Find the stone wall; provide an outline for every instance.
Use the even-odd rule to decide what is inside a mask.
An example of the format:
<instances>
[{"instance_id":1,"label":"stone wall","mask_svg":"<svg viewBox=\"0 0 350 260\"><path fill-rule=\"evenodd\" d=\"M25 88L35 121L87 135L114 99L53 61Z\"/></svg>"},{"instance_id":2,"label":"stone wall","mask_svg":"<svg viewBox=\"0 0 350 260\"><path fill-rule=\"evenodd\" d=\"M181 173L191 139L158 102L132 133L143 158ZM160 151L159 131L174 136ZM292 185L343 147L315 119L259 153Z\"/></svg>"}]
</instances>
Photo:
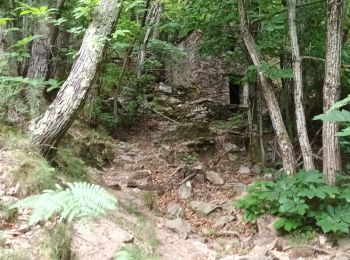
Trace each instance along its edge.
<instances>
[{"instance_id":1,"label":"stone wall","mask_svg":"<svg viewBox=\"0 0 350 260\"><path fill-rule=\"evenodd\" d=\"M198 52L202 36L200 32L193 32L177 46L184 49L188 54L187 58L185 59L181 68L173 68L170 63L168 66L167 83L168 85L183 86L190 89L194 89L196 94L196 99L205 98L219 104L230 104L229 78L228 75L232 70L232 66L228 66L221 60L217 58L205 57L200 56Z\"/></svg>"}]
</instances>

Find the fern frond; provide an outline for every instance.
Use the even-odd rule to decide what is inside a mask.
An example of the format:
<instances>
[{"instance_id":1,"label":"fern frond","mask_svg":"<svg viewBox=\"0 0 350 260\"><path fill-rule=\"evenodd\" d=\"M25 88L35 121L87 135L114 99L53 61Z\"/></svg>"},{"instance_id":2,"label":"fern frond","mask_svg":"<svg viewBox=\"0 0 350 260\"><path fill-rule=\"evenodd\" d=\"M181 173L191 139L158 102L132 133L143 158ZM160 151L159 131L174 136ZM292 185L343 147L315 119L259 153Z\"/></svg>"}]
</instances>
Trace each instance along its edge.
<instances>
[{"instance_id":1,"label":"fern frond","mask_svg":"<svg viewBox=\"0 0 350 260\"><path fill-rule=\"evenodd\" d=\"M34 225L40 221L45 221L56 214L60 217L60 221L66 220L69 223L75 220L80 220L84 218L95 217L105 215L107 211L115 209L117 204L117 199L100 186L82 182L78 182L74 183L68 183L68 188L64 189L57 184L55 190L45 190L42 194L29 197L15 203L11 208L31 208L33 211L29 221L29 225Z\"/></svg>"}]
</instances>

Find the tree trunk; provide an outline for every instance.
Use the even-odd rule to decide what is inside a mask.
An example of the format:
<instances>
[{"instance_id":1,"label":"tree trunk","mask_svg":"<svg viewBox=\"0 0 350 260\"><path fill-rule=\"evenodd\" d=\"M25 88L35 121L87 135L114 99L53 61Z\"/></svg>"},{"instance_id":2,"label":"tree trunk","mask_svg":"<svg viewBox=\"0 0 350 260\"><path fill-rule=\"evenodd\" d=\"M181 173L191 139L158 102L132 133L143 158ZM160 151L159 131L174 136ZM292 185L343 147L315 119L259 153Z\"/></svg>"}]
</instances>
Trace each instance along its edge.
<instances>
[{"instance_id":1,"label":"tree trunk","mask_svg":"<svg viewBox=\"0 0 350 260\"><path fill-rule=\"evenodd\" d=\"M137 78L141 77L144 71L144 63L146 56L148 43L152 35L152 32L156 32L157 30L156 28L159 23L163 9L163 4L158 2L153 4L149 12L146 20L148 25L148 27L146 30L143 41L141 45L140 50L138 57L138 59Z\"/></svg>"},{"instance_id":2,"label":"tree trunk","mask_svg":"<svg viewBox=\"0 0 350 260\"><path fill-rule=\"evenodd\" d=\"M111 32L113 25L117 18L118 11L122 4L122 0L117 0L113 1L107 0L101 0L94 12L93 19L86 32L79 52L79 56L73 66L70 74L58 93L56 98L44 114L40 117L32 121L29 127L29 135L31 145L38 148L44 155L49 156L54 152L59 142L71 125L78 110L83 103L95 75L98 63L102 56L107 37Z\"/></svg>"},{"instance_id":3,"label":"tree trunk","mask_svg":"<svg viewBox=\"0 0 350 260\"><path fill-rule=\"evenodd\" d=\"M288 174L295 174L295 158L292 144L291 143L283 121L277 99L274 92L271 81L263 72L259 71L259 78L261 83L263 96L269 111L269 112L274 129L275 130L282 159L284 171ZM246 15L244 7L243 0L238 0L238 7L240 19L240 23L242 36L247 49L254 64L254 65L259 66L261 63L261 54L257 51L254 40L249 30L249 26Z\"/></svg>"},{"instance_id":4,"label":"tree trunk","mask_svg":"<svg viewBox=\"0 0 350 260\"><path fill-rule=\"evenodd\" d=\"M119 115L118 100L121 90L124 76L126 72L127 67L129 64L131 57L132 52L135 45L139 37L140 32L139 34L138 32L134 37L132 42L128 48L127 48L121 72L117 81L115 88L113 92L113 111L114 119L117 119ZM144 11L140 25L140 29L144 29L150 6L151 0L145 0L145 11Z\"/></svg>"},{"instance_id":5,"label":"tree trunk","mask_svg":"<svg viewBox=\"0 0 350 260\"><path fill-rule=\"evenodd\" d=\"M342 36L341 34L343 14L346 0L327 0L327 46L325 70L325 77L323 89L323 111L325 112L339 99L340 93L340 80ZM341 162L338 138L335 136L338 131L338 124L335 122L323 122L323 172L329 184L334 185L336 181L335 173L341 170Z\"/></svg>"},{"instance_id":6,"label":"tree trunk","mask_svg":"<svg viewBox=\"0 0 350 260\"><path fill-rule=\"evenodd\" d=\"M292 52L293 67L294 81L294 96L295 108L296 122L299 142L304 163L304 168L307 170L312 170L315 168L313 159L313 155L312 150L308 136L307 131L305 115L303 103L303 85L302 72L300 52L299 47L297 30L296 21L296 0L289 0L289 29L291 42Z\"/></svg>"},{"instance_id":7,"label":"tree trunk","mask_svg":"<svg viewBox=\"0 0 350 260\"><path fill-rule=\"evenodd\" d=\"M38 21L34 33L36 35L42 36L32 41L32 45L31 52L31 57L29 61L28 71L26 77L33 79L46 79L48 72L49 67L50 49L50 28L46 21ZM28 103L30 107L30 112L31 118L36 118L45 111L47 103L44 96L44 86L37 87L28 87L26 94Z\"/></svg>"}]
</instances>

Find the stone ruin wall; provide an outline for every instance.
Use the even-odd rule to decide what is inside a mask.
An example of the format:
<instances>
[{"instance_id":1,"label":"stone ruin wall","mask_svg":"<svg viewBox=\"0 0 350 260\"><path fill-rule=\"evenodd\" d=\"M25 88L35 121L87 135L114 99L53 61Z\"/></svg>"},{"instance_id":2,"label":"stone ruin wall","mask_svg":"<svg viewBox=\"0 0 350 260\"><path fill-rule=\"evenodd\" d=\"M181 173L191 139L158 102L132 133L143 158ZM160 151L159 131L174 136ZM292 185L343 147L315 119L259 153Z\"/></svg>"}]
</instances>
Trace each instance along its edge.
<instances>
[{"instance_id":1,"label":"stone ruin wall","mask_svg":"<svg viewBox=\"0 0 350 260\"><path fill-rule=\"evenodd\" d=\"M176 86L182 86L195 89L196 99L204 98L220 104L229 104L230 102L229 79L224 64L220 59L208 57L200 57L198 52L201 39L201 33L197 32L193 32L177 46L184 49L188 54L187 59L183 61L183 68L173 68L169 65L167 77L167 83Z\"/></svg>"}]
</instances>

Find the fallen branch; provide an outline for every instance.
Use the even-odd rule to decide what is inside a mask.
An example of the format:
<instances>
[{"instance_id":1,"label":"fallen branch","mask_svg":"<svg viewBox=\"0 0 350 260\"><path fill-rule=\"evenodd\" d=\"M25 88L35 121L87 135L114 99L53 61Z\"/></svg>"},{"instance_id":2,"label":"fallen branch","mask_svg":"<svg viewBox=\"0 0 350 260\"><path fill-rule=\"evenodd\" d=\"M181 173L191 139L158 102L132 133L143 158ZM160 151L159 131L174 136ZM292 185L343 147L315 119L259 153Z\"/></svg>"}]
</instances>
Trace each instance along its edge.
<instances>
[{"instance_id":1,"label":"fallen branch","mask_svg":"<svg viewBox=\"0 0 350 260\"><path fill-rule=\"evenodd\" d=\"M197 174L197 172L195 172L191 174L182 180L179 184L180 185L184 184L185 183L189 180L196 176Z\"/></svg>"},{"instance_id":2,"label":"fallen branch","mask_svg":"<svg viewBox=\"0 0 350 260\"><path fill-rule=\"evenodd\" d=\"M182 125L182 124L176 121L175 120L168 117L158 111L155 110L150 108L146 108L149 110L154 113L159 115L176 124L180 126Z\"/></svg>"}]
</instances>

